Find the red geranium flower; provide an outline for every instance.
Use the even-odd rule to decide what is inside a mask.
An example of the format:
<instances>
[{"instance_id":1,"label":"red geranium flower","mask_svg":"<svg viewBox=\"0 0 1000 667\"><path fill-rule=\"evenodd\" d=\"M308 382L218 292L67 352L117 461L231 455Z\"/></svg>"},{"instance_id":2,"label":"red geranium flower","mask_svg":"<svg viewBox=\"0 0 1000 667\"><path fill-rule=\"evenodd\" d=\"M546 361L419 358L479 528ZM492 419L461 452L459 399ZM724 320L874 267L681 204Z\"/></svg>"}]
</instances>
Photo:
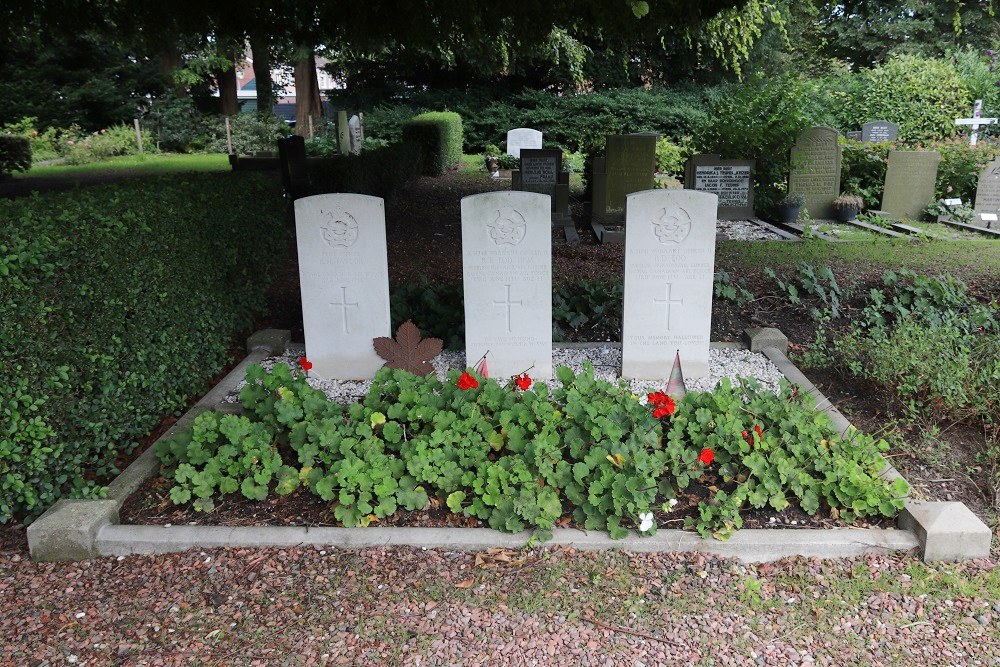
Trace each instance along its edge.
<instances>
[{"instance_id":1,"label":"red geranium flower","mask_svg":"<svg viewBox=\"0 0 1000 667\"><path fill-rule=\"evenodd\" d=\"M525 372L520 375L513 377L517 387L523 391L527 390L531 387L532 380L529 375Z\"/></svg>"},{"instance_id":2,"label":"red geranium flower","mask_svg":"<svg viewBox=\"0 0 1000 667\"><path fill-rule=\"evenodd\" d=\"M676 405L673 398L661 391L650 393L647 396L649 404L653 406L653 416L658 419L667 416L672 415L676 409Z\"/></svg>"},{"instance_id":3,"label":"red geranium flower","mask_svg":"<svg viewBox=\"0 0 1000 667\"><path fill-rule=\"evenodd\" d=\"M712 449L706 447L702 450L697 459L706 466L710 465L714 459L714 453Z\"/></svg>"},{"instance_id":4,"label":"red geranium flower","mask_svg":"<svg viewBox=\"0 0 1000 667\"><path fill-rule=\"evenodd\" d=\"M301 356L298 360L299 365L307 375L309 371L313 366L312 362L308 361L307 356Z\"/></svg>"},{"instance_id":5,"label":"red geranium flower","mask_svg":"<svg viewBox=\"0 0 1000 667\"><path fill-rule=\"evenodd\" d=\"M759 425L754 425L754 430L759 438L762 438L762 427Z\"/></svg>"},{"instance_id":6,"label":"red geranium flower","mask_svg":"<svg viewBox=\"0 0 1000 667\"><path fill-rule=\"evenodd\" d=\"M463 391L472 388L478 388L479 384L475 378L467 372L463 372L456 384L457 387Z\"/></svg>"}]
</instances>

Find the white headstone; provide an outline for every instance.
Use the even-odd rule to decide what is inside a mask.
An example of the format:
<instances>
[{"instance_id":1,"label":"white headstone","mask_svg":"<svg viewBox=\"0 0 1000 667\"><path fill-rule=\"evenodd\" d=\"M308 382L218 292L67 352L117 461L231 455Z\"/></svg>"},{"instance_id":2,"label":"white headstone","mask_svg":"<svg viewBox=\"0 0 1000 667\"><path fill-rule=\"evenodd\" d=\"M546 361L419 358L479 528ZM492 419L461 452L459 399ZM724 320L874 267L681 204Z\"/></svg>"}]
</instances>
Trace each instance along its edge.
<instances>
[{"instance_id":1,"label":"white headstone","mask_svg":"<svg viewBox=\"0 0 1000 667\"><path fill-rule=\"evenodd\" d=\"M516 128L508 131L507 136L507 154L520 158L520 151L522 148L535 149L541 149L543 141L543 133L537 130L526 128Z\"/></svg>"},{"instance_id":2,"label":"white headstone","mask_svg":"<svg viewBox=\"0 0 1000 667\"><path fill-rule=\"evenodd\" d=\"M628 195L626 209L623 346L623 377L654 380L668 378L675 356L679 350L684 377L697 378L708 374L718 196L712 193L684 190L649 190Z\"/></svg>"},{"instance_id":3,"label":"white headstone","mask_svg":"<svg viewBox=\"0 0 1000 667\"><path fill-rule=\"evenodd\" d=\"M350 137L351 152L355 154L360 154L361 152L364 139L363 134L362 122L358 114L354 114L348 122Z\"/></svg>"},{"instance_id":4,"label":"white headstone","mask_svg":"<svg viewBox=\"0 0 1000 667\"><path fill-rule=\"evenodd\" d=\"M551 206L549 196L530 192L504 191L467 196L461 200L463 269L467 364L473 364L486 353L491 376L500 378L509 377L527 370L532 378L549 379L552 373Z\"/></svg>"},{"instance_id":5,"label":"white headstone","mask_svg":"<svg viewBox=\"0 0 1000 667\"><path fill-rule=\"evenodd\" d=\"M373 338L390 335L389 297L384 203L381 198L357 194L323 194L295 200L296 229L306 355L313 364L313 372L325 379L371 379L384 362L374 351Z\"/></svg>"}]
</instances>

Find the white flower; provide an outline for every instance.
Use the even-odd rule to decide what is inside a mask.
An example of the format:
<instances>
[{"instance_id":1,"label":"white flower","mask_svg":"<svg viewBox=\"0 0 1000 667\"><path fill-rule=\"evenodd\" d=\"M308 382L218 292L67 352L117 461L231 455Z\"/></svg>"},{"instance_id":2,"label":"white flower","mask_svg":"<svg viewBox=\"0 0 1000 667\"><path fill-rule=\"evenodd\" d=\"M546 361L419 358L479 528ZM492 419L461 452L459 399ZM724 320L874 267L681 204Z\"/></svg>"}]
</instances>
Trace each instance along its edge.
<instances>
[{"instance_id":1,"label":"white flower","mask_svg":"<svg viewBox=\"0 0 1000 667\"><path fill-rule=\"evenodd\" d=\"M640 522L639 528L640 532L645 532L649 530L654 526L653 517L653 513L642 513L639 516Z\"/></svg>"}]
</instances>

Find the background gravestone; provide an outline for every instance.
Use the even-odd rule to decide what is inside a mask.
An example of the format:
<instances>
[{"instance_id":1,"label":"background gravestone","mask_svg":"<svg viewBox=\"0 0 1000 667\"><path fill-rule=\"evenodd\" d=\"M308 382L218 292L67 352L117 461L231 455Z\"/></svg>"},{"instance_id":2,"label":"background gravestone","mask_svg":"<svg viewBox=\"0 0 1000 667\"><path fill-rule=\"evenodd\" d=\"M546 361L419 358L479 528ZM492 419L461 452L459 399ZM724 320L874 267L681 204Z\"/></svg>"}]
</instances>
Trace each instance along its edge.
<instances>
[{"instance_id":1,"label":"background gravestone","mask_svg":"<svg viewBox=\"0 0 1000 667\"><path fill-rule=\"evenodd\" d=\"M304 136L293 135L278 140L279 163L282 181L285 191L294 200L307 195L310 188Z\"/></svg>"},{"instance_id":2,"label":"background gravestone","mask_svg":"<svg viewBox=\"0 0 1000 667\"><path fill-rule=\"evenodd\" d=\"M981 226L987 226L979 215L984 214L1000 214L1000 158L988 163L980 174L974 205L975 217L972 223ZM991 222L991 228L997 228L997 223Z\"/></svg>"},{"instance_id":3,"label":"background gravestone","mask_svg":"<svg viewBox=\"0 0 1000 667\"><path fill-rule=\"evenodd\" d=\"M894 218L917 220L923 216L924 211L934 200L937 171L940 154L933 151L889 151L888 162L881 209Z\"/></svg>"},{"instance_id":4,"label":"background gravestone","mask_svg":"<svg viewBox=\"0 0 1000 667\"><path fill-rule=\"evenodd\" d=\"M863 133L860 131L849 131L845 133L845 137L849 140L858 141L863 141Z\"/></svg>"},{"instance_id":5,"label":"background gravestone","mask_svg":"<svg viewBox=\"0 0 1000 667\"><path fill-rule=\"evenodd\" d=\"M653 189L655 182L655 151L657 135L608 135L606 139L605 165L607 202L605 213L611 215L624 215L627 194Z\"/></svg>"},{"instance_id":6,"label":"background gravestone","mask_svg":"<svg viewBox=\"0 0 1000 667\"><path fill-rule=\"evenodd\" d=\"M461 202L463 273L466 337L466 363L471 366L486 353L491 376L502 378L521 373L533 367L529 374L538 379L550 379L552 371L551 206L549 196L535 193L508 191L486 193L464 197Z\"/></svg>"},{"instance_id":7,"label":"background gravestone","mask_svg":"<svg viewBox=\"0 0 1000 667\"><path fill-rule=\"evenodd\" d=\"M294 204L306 353L315 373L325 379L371 379L384 362L374 351L373 338L390 335L389 298L384 203L381 198L355 194L325 194L297 199Z\"/></svg>"},{"instance_id":8,"label":"background gravestone","mask_svg":"<svg viewBox=\"0 0 1000 667\"><path fill-rule=\"evenodd\" d=\"M663 379L669 377L675 354L679 349L684 377L695 378L707 375L710 341L717 211L717 195L689 190L654 190L629 195L626 214L622 377L645 379Z\"/></svg>"},{"instance_id":9,"label":"background gravestone","mask_svg":"<svg viewBox=\"0 0 1000 667\"><path fill-rule=\"evenodd\" d=\"M360 114L353 114L348 122L350 134L351 153L356 154L360 154L362 150L364 139L363 123Z\"/></svg>"},{"instance_id":10,"label":"background gravestone","mask_svg":"<svg viewBox=\"0 0 1000 667\"><path fill-rule=\"evenodd\" d=\"M549 195L553 209L553 213L568 214L568 191L564 197L561 189L568 190L568 174L562 173L562 151L557 149L521 149L520 168L512 177L512 189ZM565 181L564 189L559 187Z\"/></svg>"},{"instance_id":11,"label":"background gravestone","mask_svg":"<svg viewBox=\"0 0 1000 667\"><path fill-rule=\"evenodd\" d=\"M864 124L862 130L862 136L861 140L865 142L877 142L896 141L899 127L898 124L889 121L881 120L876 120Z\"/></svg>"},{"instance_id":12,"label":"background gravestone","mask_svg":"<svg viewBox=\"0 0 1000 667\"><path fill-rule=\"evenodd\" d=\"M543 132L529 128L516 128L508 131L506 153L515 157L520 157L520 151L525 148L532 149L541 149L543 144Z\"/></svg>"},{"instance_id":13,"label":"background gravestone","mask_svg":"<svg viewBox=\"0 0 1000 667\"><path fill-rule=\"evenodd\" d=\"M755 164L754 160L721 160L715 155L697 155L690 157L685 168L685 188L715 194L719 197L718 206L718 219L733 220L747 219L754 217L753 200L753 183L752 174Z\"/></svg>"},{"instance_id":14,"label":"background gravestone","mask_svg":"<svg viewBox=\"0 0 1000 667\"><path fill-rule=\"evenodd\" d=\"M838 142L839 133L835 129L824 127L814 127L802 133L791 151L789 182L789 192L801 194L805 197L805 206L811 216L817 219L829 219L833 217L833 201L840 193L840 183L842 152Z\"/></svg>"}]
</instances>

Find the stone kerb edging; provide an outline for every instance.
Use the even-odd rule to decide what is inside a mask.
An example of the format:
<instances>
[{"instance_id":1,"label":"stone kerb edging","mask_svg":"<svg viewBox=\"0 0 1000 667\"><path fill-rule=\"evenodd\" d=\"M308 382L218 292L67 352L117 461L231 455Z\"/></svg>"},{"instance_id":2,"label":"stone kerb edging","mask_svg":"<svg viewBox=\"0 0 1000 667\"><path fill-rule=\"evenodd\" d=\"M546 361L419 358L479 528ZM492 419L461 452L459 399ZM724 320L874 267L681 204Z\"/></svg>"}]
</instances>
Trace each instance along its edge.
<instances>
[{"instance_id":1,"label":"stone kerb edging","mask_svg":"<svg viewBox=\"0 0 1000 667\"><path fill-rule=\"evenodd\" d=\"M42 561L73 561L105 556L172 553L197 548L236 547L288 548L304 545L355 548L395 545L472 551L496 547L521 548L533 543L531 531L513 534L482 528L412 528L390 527L346 528L324 527L252 527L120 525L118 512L128 496L159 469L153 444L108 487L107 500L60 500L27 529L31 558ZM790 556L834 558L855 556L870 552L921 550L925 560L957 560L989 556L991 531L961 503L924 503L908 501L895 529L740 529L726 542L702 539L695 533L673 529L658 530L653 537L642 537L633 531L623 540L612 540L606 532L565 528L553 530L553 539L543 544L589 550L610 549L652 552L702 552L737 558L746 562L768 561ZM266 330L253 335L248 342L249 355L161 438L166 438L190 424L199 413L217 407L245 376L247 366L284 351L289 341L288 331ZM850 424L786 357L787 340L777 329L751 329L745 333L749 349L764 353L789 380L817 396L817 406L829 414L839 432L846 432ZM899 476L893 467L887 466L886 475ZM712 344L721 347L739 344Z\"/></svg>"}]
</instances>

